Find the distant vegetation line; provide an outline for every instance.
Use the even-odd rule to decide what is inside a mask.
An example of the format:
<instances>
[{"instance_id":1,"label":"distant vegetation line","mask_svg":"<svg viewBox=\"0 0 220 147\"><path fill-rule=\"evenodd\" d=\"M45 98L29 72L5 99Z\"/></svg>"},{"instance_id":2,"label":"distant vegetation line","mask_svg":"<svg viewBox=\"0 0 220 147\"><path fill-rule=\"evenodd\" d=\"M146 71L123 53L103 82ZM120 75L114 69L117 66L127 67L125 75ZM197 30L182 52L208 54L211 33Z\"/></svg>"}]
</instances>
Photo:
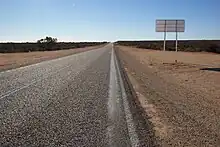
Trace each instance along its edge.
<instances>
[{"instance_id":1,"label":"distant vegetation line","mask_svg":"<svg viewBox=\"0 0 220 147\"><path fill-rule=\"evenodd\" d=\"M220 40L182 40L178 41L178 48L180 51L197 52L207 52L220 53ZM163 46L164 42L162 41L118 41L117 44L127 46L133 46L139 48L148 49L163 50ZM166 49L170 51L174 51L175 49L175 41L170 41L170 40L166 42Z\"/></svg>"},{"instance_id":2,"label":"distant vegetation line","mask_svg":"<svg viewBox=\"0 0 220 147\"><path fill-rule=\"evenodd\" d=\"M0 43L0 53L7 53L24 52L41 51L47 51L62 50L78 48L82 48L90 46L101 45L106 43L108 42L57 42L57 38L47 37L45 39L41 39L39 40L35 43Z\"/></svg>"}]
</instances>

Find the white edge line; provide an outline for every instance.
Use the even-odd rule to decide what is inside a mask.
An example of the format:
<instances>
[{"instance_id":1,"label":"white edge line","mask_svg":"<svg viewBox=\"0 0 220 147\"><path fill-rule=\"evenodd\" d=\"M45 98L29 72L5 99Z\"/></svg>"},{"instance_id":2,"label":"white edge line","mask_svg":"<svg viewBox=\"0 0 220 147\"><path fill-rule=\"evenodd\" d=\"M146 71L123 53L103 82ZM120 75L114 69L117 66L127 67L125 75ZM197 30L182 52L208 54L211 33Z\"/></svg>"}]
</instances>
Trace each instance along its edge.
<instances>
[{"instance_id":1,"label":"white edge line","mask_svg":"<svg viewBox=\"0 0 220 147\"><path fill-rule=\"evenodd\" d=\"M107 128L107 135L108 145L111 146L109 147L114 146L113 136L113 132L114 126L112 126L111 121L112 120L114 119L115 105L114 100L116 97L116 71L114 59L113 54L113 49L111 53L110 66L110 72L109 87L108 104L108 120L110 123Z\"/></svg>"},{"instance_id":2,"label":"white edge line","mask_svg":"<svg viewBox=\"0 0 220 147\"><path fill-rule=\"evenodd\" d=\"M13 90L11 90L2 95L0 95L0 100L5 98L6 97L10 96L10 95L15 93L26 88L27 88L32 85L49 77L52 76L52 75L57 73L58 72L62 71L64 69L70 67L68 66L65 67L60 69L54 72L49 73L48 75L41 79L37 80L34 81L26 85Z\"/></svg>"},{"instance_id":3,"label":"white edge line","mask_svg":"<svg viewBox=\"0 0 220 147\"><path fill-rule=\"evenodd\" d=\"M119 74L119 78L120 84L122 95L124 107L126 120L128 129L129 136L131 144L132 147L138 147L140 145L140 141L137 134L135 126L132 115L129 105L127 98L127 94L126 94L122 79L118 64L117 60L115 61L116 63L116 67ZM114 53L114 49L112 49L113 51L113 55Z\"/></svg>"},{"instance_id":4,"label":"white edge line","mask_svg":"<svg viewBox=\"0 0 220 147\"><path fill-rule=\"evenodd\" d=\"M37 82L34 82L29 84L14 90L7 92L7 94L2 95L0 98L0 100L6 98L4 97L10 96L10 95L15 93L30 86L34 84L35 83Z\"/></svg>"}]
</instances>

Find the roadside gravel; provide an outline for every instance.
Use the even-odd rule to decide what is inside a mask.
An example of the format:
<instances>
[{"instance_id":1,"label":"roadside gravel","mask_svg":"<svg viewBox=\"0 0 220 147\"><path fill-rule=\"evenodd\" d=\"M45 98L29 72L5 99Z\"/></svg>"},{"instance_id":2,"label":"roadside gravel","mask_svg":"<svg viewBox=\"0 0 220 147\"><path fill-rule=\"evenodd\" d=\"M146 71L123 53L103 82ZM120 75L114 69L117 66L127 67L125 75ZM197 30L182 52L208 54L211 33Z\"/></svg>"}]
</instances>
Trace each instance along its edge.
<instances>
[{"instance_id":1,"label":"roadside gravel","mask_svg":"<svg viewBox=\"0 0 220 147\"><path fill-rule=\"evenodd\" d=\"M212 92L208 91L198 90L198 88L193 88L196 86L186 86L182 84L174 77L165 75L165 71L163 72L162 70L158 71L153 67L143 62L128 49L118 49L119 57L123 61L124 67L131 78L133 78L133 83L136 83L136 88L138 97L142 99L142 104L145 104L144 108L147 114L154 125L154 128L162 146L191 146L189 147L198 146L219 146L220 142L220 122L219 124L220 116L220 107L219 97L216 93L212 94Z\"/></svg>"}]
</instances>

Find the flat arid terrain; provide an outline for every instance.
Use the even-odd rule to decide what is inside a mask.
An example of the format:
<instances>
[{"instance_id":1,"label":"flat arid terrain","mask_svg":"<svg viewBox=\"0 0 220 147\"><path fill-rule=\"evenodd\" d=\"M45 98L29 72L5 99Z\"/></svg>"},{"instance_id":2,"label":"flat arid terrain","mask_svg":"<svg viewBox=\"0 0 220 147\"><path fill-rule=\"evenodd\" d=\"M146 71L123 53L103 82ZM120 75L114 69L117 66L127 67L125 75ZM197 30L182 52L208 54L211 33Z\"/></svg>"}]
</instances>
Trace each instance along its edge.
<instances>
[{"instance_id":1,"label":"flat arid terrain","mask_svg":"<svg viewBox=\"0 0 220 147\"><path fill-rule=\"evenodd\" d=\"M0 53L0 71L16 68L28 65L33 64L44 61L53 59L70 55L86 51L94 49L96 49L103 46L104 45L97 45L99 46L94 46L82 48L70 49L66 50L50 51L40 51L25 53Z\"/></svg>"},{"instance_id":2,"label":"flat arid terrain","mask_svg":"<svg viewBox=\"0 0 220 147\"><path fill-rule=\"evenodd\" d=\"M149 117L154 127L155 132L160 144L163 146L188 146L192 147L197 146L219 146L220 142L220 122L219 124L220 116L220 54L209 53L201 52L201 53L160 51L134 48L122 46L116 46L116 51L126 71L136 93L141 105L144 109Z\"/></svg>"}]
</instances>

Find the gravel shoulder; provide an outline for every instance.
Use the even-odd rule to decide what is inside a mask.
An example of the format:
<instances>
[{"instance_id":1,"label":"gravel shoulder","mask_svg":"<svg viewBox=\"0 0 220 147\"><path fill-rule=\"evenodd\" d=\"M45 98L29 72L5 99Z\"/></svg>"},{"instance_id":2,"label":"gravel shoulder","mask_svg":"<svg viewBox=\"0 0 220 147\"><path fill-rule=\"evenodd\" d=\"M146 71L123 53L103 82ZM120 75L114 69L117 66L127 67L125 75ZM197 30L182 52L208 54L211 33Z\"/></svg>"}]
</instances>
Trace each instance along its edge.
<instances>
[{"instance_id":1,"label":"gravel shoulder","mask_svg":"<svg viewBox=\"0 0 220 147\"><path fill-rule=\"evenodd\" d=\"M130 80L133 85L141 105L146 112L154 126L155 133L159 141L162 146L218 146L220 143L220 122L219 124L220 116L220 73L218 69L220 68L220 55L216 54L202 53L198 53L166 52L150 50L144 50L128 47L118 46L117 48L119 56L123 63L124 69L126 70Z\"/></svg>"},{"instance_id":2,"label":"gravel shoulder","mask_svg":"<svg viewBox=\"0 0 220 147\"><path fill-rule=\"evenodd\" d=\"M100 46L96 46L81 48L65 50L51 51L38 52L20 53L0 53L0 72L3 71L16 68L33 64L49 60L74 54L87 51L90 50L96 49L105 46L103 45L98 45Z\"/></svg>"}]
</instances>

